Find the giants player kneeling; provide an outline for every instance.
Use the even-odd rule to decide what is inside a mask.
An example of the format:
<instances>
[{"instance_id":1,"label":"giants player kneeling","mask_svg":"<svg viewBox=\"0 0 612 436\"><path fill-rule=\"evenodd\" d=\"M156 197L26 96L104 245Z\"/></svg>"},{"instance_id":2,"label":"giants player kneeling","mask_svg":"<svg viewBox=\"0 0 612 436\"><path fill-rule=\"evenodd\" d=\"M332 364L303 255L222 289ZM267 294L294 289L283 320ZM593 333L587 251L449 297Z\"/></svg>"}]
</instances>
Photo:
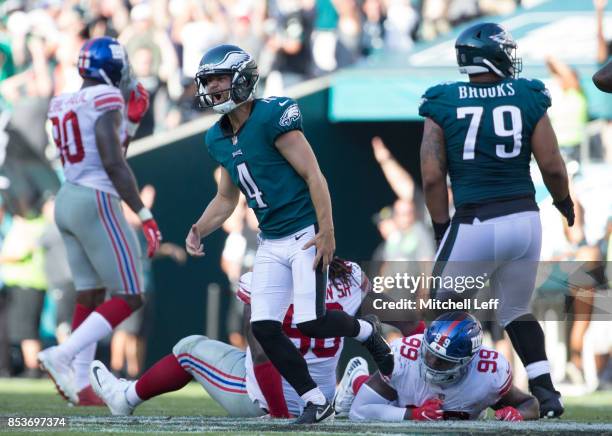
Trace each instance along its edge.
<instances>
[{"instance_id":1,"label":"giants player kneeling","mask_svg":"<svg viewBox=\"0 0 612 436\"><path fill-rule=\"evenodd\" d=\"M537 399L513 386L511 369L507 360L495 350L482 346L482 329L477 319L465 312L451 312L438 317L424 333L396 340L392 344L395 360L394 370L390 378L385 379L378 372L368 379L361 371L354 368L363 368L365 363L354 359L349 363L335 399L335 407L338 415L348 413L350 420L380 420L384 421L476 419L481 418L488 407L494 408L496 419L507 421L533 420L539 418L539 407Z\"/></svg>"},{"instance_id":2,"label":"giants player kneeling","mask_svg":"<svg viewBox=\"0 0 612 436\"><path fill-rule=\"evenodd\" d=\"M237 297L245 303L245 324L249 346L245 352L233 346L199 335L188 336L177 343L172 353L161 359L135 382L116 379L100 361L94 361L90 367L90 380L95 391L105 402L113 415L130 415L138 404L155 396L180 389L193 379L200 383L210 396L226 410L230 416L254 417L268 414L273 417L300 416L304 407L303 401L293 388L281 376L269 360L250 330L250 287L252 273L246 273L241 278ZM343 345L343 337L317 339L306 337L299 331L293 318L293 305L288 307L282 329L304 356L313 379L321 389L327 400L331 402L336 386L336 368ZM358 265L335 258L329 266L329 281L326 291L326 310L342 310L353 316L361 306L362 298L369 288L369 281Z\"/></svg>"}]
</instances>

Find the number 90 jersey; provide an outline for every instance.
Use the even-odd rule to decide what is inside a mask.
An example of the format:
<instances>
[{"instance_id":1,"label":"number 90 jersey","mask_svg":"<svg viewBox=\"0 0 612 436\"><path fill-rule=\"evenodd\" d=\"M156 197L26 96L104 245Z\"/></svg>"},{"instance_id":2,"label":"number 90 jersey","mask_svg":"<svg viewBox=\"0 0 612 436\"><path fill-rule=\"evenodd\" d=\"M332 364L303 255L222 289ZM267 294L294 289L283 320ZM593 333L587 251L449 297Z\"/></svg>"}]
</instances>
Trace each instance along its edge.
<instances>
[{"instance_id":1,"label":"number 90 jersey","mask_svg":"<svg viewBox=\"0 0 612 436\"><path fill-rule=\"evenodd\" d=\"M395 364L389 383L392 388L396 390L398 397L395 405L399 407L414 406L421 406L426 400L437 398L443 400L444 419L479 419L487 408L498 402L500 398L508 392L512 386L512 373L508 361L496 351L487 347L482 347L479 352L468 365L468 370L461 380L454 384L443 386L439 386L426 382L421 366L420 352L423 334L419 334L394 340L390 346L394 354Z\"/></svg>"},{"instance_id":2,"label":"number 90 jersey","mask_svg":"<svg viewBox=\"0 0 612 436\"><path fill-rule=\"evenodd\" d=\"M95 125L99 117L104 113L111 110L118 110L124 113L124 100L118 88L103 84L86 87L74 93L62 94L53 98L49 104L48 117L51 122L53 140L58 148L63 167L66 180L71 183L92 188L118 196L116 191L103 166L96 143L95 132ZM127 135L124 117L120 131L120 140L123 145Z\"/></svg>"},{"instance_id":3,"label":"number 90 jersey","mask_svg":"<svg viewBox=\"0 0 612 436\"><path fill-rule=\"evenodd\" d=\"M310 338L303 335L298 329L293 319L293 305L290 305L283 321L283 330L304 357L310 374L327 399L331 402L335 392L336 384L336 370L339 358L343 348L344 338L340 337L321 339ZM363 292L361 288L362 280L362 271L358 264L349 261L351 269L351 278L349 283L334 285L329 280L326 292L326 310L341 310L353 316L362 304ZM255 378L250 351L247 347L246 370L246 380L247 392L252 400L257 400L261 407L267 408L267 404ZM302 400L297 393L283 377L283 391L289 412L296 416L300 415L304 405ZM236 297L248 305L250 302L250 294L247 287L243 286L243 278L251 273L246 273L241 280L241 284ZM250 281L250 277L245 278Z\"/></svg>"},{"instance_id":4,"label":"number 90 jersey","mask_svg":"<svg viewBox=\"0 0 612 436\"><path fill-rule=\"evenodd\" d=\"M494 200L528 195L532 196L535 192L529 169L531 154L531 138L536 125L551 104L550 96L543 83L537 80L507 78L493 83L453 82L430 87L423 96L419 111L420 116L431 118L444 130L447 163L456 207L474 203L484 203Z\"/></svg>"}]
</instances>

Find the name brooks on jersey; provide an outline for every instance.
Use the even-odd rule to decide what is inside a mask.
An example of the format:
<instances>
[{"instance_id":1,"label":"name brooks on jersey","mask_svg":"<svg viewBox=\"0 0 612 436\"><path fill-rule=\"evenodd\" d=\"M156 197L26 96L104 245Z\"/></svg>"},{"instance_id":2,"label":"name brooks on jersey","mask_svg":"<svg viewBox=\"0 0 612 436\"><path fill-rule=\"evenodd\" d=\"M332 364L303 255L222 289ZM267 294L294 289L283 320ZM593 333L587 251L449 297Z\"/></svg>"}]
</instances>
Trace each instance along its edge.
<instances>
[{"instance_id":1,"label":"name brooks on jersey","mask_svg":"<svg viewBox=\"0 0 612 436\"><path fill-rule=\"evenodd\" d=\"M457 87L458 93L458 98L461 99L491 98L513 96L515 95L515 90L512 83L508 82L488 87L472 87L468 85L462 85Z\"/></svg>"}]
</instances>

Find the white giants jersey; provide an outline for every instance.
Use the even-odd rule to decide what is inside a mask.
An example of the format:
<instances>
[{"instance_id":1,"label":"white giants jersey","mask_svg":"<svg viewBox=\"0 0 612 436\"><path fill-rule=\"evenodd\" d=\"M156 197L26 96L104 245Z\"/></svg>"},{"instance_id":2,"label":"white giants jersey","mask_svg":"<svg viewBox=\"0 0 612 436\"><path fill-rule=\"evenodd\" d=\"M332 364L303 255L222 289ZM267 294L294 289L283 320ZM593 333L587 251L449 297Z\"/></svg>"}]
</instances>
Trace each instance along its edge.
<instances>
[{"instance_id":1,"label":"white giants jersey","mask_svg":"<svg viewBox=\"0 0 612 436\"><path fill-rule=\"evenodd\" d=\"M293 319L293 305L290 305L283 322L283 330L304 357L308 366L309 373L327 399L331 402L335 393L336 383L336 370L339 358L343 348L344 339L340 337L321 339L310 338L303 335L298 329ZM361 305L364 292L361 288L362 280L362 272L360 266L349 261L351 269L351 283L334 285L329 281L326 293L326 310L342 310L351 315L355 314ZM254 372L250 349L247 349L246 368L246 386L248 394L253 401L257 400L262 408L267 408L267 403L257 383ZM283 377L283 391L289 412L295 416L299 416L304 406L302 399ZM241 285L236 296L243 302L250 304L250 292L242 285L245 275L250 283L250 272L241 277Z\"/></svg>"},{"instance_id":2,"label":"white giants jersey","mask_svg":"<svg viewBox=\"0 0 612 436\"><path fill-rule=\"evenodd\" d=\"M101 84L100 85L83 88L74 93L62 94L53 98L49 106L48 117L52 124L52 133L54 141L58 148L63 167L66 180L71 183L92 188L118 196L115 189L102 164L96 143L95 132L95 124L99 117L108 110L118 110L124 113L124 100L118 88L109 85ZM127 137L125 117L120 130L120 140L122 145Z\"/></svg>"},{"instance_id":3,"label":"white giants jersey","mask_svg":"<svg viewBox=\"0 0 612 436\"><path fill-rule=\"evenodd\" d=\"M486 409L495 404L512 388L512 373L508 361L498 352L487 347L482 347L479 352L470 362L466 373L460 381L450 385L440 386L426 382L420 356L422 339L423 335L419 334L394 340L391 346L395 360L395 365L389 384L396 390L398 397L394 405L399 407L414 406L421 406L426 400L437 398L443 400L444 419L477 419L483 416Z\"/></svg>"}]
</instances>

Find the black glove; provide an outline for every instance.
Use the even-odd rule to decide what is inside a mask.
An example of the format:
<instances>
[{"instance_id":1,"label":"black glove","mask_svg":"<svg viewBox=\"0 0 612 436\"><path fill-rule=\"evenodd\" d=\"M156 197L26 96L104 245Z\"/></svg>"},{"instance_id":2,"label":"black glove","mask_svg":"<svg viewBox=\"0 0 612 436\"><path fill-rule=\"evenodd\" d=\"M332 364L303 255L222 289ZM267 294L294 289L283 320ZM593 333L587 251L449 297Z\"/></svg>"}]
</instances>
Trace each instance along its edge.
<instances>
[{"instance_id":1,"label":"black glove","mask_svg":"<svg viewBox=\"0 0 612 436\"><path fill-rule=\"evenodd\" d=\"M438 248L439 247L442 240L446 231L450 224L450 220L449 220L444 223L437 223L433 221L432 222L433 227L434 231L434 235L436 243L436 248Z\"/></svg>"},{"instance_id":2,"label":"black glove","mask_svg":"<svg viewBox=\"0 0 612 436\"><path fill-rule=\"evenodd\" d=\"M575 219L574 206L573 202L569 194L564 200L557 202L552 203L566 219L569 227L572 227Z\"/></svg>"}]
</instances>

